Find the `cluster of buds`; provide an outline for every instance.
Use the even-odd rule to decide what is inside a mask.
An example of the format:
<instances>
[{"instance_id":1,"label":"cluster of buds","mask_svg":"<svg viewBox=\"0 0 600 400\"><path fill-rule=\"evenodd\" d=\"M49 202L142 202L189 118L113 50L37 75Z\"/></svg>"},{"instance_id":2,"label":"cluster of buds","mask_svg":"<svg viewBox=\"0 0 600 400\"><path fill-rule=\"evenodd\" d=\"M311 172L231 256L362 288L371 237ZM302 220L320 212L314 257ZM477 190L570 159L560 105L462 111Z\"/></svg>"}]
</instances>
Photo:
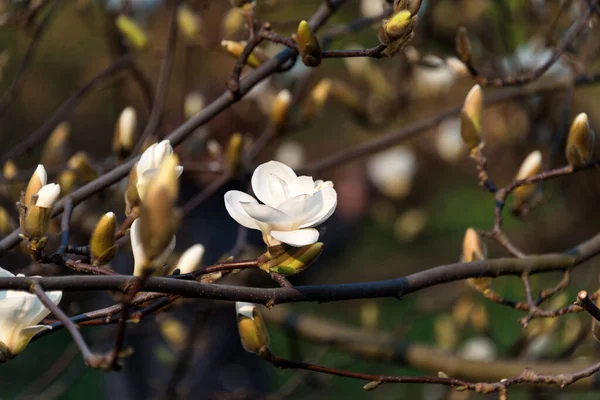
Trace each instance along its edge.
<instances>
[{"instance_id":1,"label":"cluster of buds","mask_svg":"<svg viewBox=\"0 0 600 400\"><path fill-rule=\"evenodd\" d=\"M303 20L299 24L297 29L296 38L295 38L298 45L298 51L303 62L306 66L313 67L320 65L322 58L321 48L318 40L312 29L307 21Z\"/></svg>"},{"instance_id":2,"label":"cluster of buds","mask_svg":"<svg viewBox=\"0 0 600 400\"><path fill-rule=\"evenodd\" d=\"M316 260L323 250L323 243L317 242L312 244L300 247L293 247L283 244L269 247L267 251L258 258L259 268L269 273L273 272L285 275L295 275L305 270Z\"/></svg>"},{"instance_id":3,"label":"cluster of buds","mask_svg":"<svg viewBox=\"0 0 600 400\"><path fill-rule=\"evenodd\" d=\"M463 108L461 112L461 135L464 142L471 152L471 153L478 152L483 146L483 142L481 138L482 126L481 118L483 106L483 91L479 85L475 85L466 96Z\"/></svg>"},{"instance_id":4,"label":"cluster of buds","mask_svg":"<svg viewBox=\"0 0 600 400\"><path fill-rule=\"evenodd\" d=\"M594 144L594 133L590 128L587 114L581 112L574 120L570 128L566 149L566 157L569 164L570 165L575 168L581 167L585 165L590 161Z\"/></svg>"},{"instance_id":5,"label":"cluster of buds","mask_svg":"<svg viewBox=\"0 0 600 400\"><path fill-rule=\"evenodd\" d=\"M27 186L26 190L21 194L21 198L17 205L19 212L20 227L22 232L21 236L28 241L32 251L36 251L44 247L47 242L46 232L47 232L53 205L58 198L61 190L60 185L52 183L47 185L47 174L43 165L38 165Z\"/></svg>"},{"instance_id":6,"label":"cluster of buds","mask_svg":"<svg viewBox=\"0 0 600 400\"><path fill-rule=\"evenodd\" d=\"M417 14L423 0L395 0L393 7L394 12L391 18L383 20L378 33L379 42L387 46L383 53L385 56L391 56L406 46L412 39L414 35L414 30L417 20Z\"/></svg>"},{"instance_id":7,"label":"cluster of buds","mask_svg":"<svg viewBox=\"0 0 600 400\"><path fill-rule=\"evenodd\" d=\"M479 236L475 230L471 228L468 228L463 239L463 248L461 262L469 262L481 260L485 260L487 251ZM483 292L489 288L490 278L485 277L483 278L469 278L467 281L471 286L481 292Z\"/></svg>"},{"instance_id":8,"label":"cluster of buds","mask_svg":"<svg viewBox=\"0 0 600 400\"><path fill-rule=\"evenodd\" d=\"M267 357L271 354L269 348L270 339L263 319L256 305L252 303L240 302L236 302L236 313L239 333L242 346L248 352L258 354L263 357Z\"/></svg>"}]
</instances>

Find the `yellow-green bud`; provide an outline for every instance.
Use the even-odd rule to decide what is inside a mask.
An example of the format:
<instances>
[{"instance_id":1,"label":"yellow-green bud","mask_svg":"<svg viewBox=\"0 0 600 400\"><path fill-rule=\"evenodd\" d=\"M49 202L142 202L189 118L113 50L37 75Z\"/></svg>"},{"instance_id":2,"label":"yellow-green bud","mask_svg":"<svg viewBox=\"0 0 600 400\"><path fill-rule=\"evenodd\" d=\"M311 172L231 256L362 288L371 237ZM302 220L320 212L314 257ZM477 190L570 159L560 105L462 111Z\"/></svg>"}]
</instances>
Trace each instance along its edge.
<instances>
[{"instance_id":1,"label":"yellow-green bud","mask_svg":"<svg viewBox=\"0 0 600 400\"><path fill-rule=\"evenodd\" d=\"M92 161L86 153L81 151L75 154L69 159L68 164L69 169L75 172L77 176L81 181L85 182L89 182L97 178L98 174L92 165Z\"/></svg>"},{"instance_id":2,"label":"yellow-green bud","mask_svg":"<svg viewBox=\"0 0 600 400\"><path fill-rule=\"evenodd\" d=\"M149 41L147 36L143 29L131 18L123 14L122 14L117 17L116 21L116 25L118 29L121 33L129 42L133 46L138 49L143 49L147 46Z\"/></svg>"},{"instance_id":3,"label":"yellow-green bud","mask_svg":"<svg viewBox=\"0 0 600 400\"><path fill-rule=\"evenodd\" d=\"M4 235L10 233L15 227L15 225L12 219L9 214L4 207L0 207L0 234Z\"/></svg>"},{"instance_id":4,"label":"yellow-green bud","mask_svg":"<svg viewBox=\"0 0 600 400\"><path fill-rule=\"evenodd\" d=\"M515 180L520 180L525 179L539 173L542 168L542 155L540 151L536 150L528 155L522 164L516 177ZM529 184L525 185L521 185L514 190L514 194L517 208L522 204L529 200L535 192L536 188L536 184Z\"/></svg>"},{"instance_id":5,"label":"yellow-green bud","mask_svg":"<svg viewBox=\"0 0 600 400\"><path fill-rule=\"evenodd\" d=\"M66 143L70 133L70 126L68 122L61 122L54 130L46 142L41 153L41 163L46 165L57 166L65 162L67 151Z\"/></svg>"},{"instance_id":6,"label":"yellow-green bud","mask_svg":"<svg viewBox=\"0 0 600 400\"><path fill-rule=\"evenodd\" d=\"M462 62L468 63L472 56L472 52L471 45L466 28L460 27L457 32L456 41L456 50Z\"/></svg>"},{"instance_id":7,"label":"yellow-green bud","mask_svg":"<svg viewBox=\"0 0 600 400\"><path fill-rule=\"evenodd\" d=\"M332 80L326 78L319 81L311 91L308 97L305 102L304 106L302 110L302 118L306 121L310 120L316 116L318 112L322 109L325 103L329 96L332 84Z\"/></svg>"},{"instance_id":8,"label":"yellow-green bud","mask_svg":"<svg viewBox=\"0 0 600 400\"><path fill-rule=\"evenodd\" d=\"M466 96L463 108L461 112L461 135L466 146L472 151L478 149L481 144L481 117L483 105L483 91L479 85L475 85Z\"/></svg>"},{"instance_id":9,"label":"yellow-green bud","mask_svg":"<svg viewBox=\"0 0 600 400\"><path fill-rule=\"evenodd\" d=\"M394 15L388 20L384 24L384 28L386 33L389 38L393 40L398 38L403 33L405 28L410 24L411 20L411 14L409 10L404 10L398 12Z\"/></svg>"},{"instance_id":10,"label":"yellow-green bud","mask_svg":"<svg viewBox=\"0 0 600 400\"><path fill-rule=\"evenodd\" d=\"M297 30L296 39L298 46L299 53L304 64L311 67L315 67L320 64L322 58L320 45L312 29L306 20L302 20L298 26Z\"/></svg>"},{"instance_id":11,"label":"yellow-green bud","mask_svg":"<svg viewBox=\"0 0 600 400\"><path fill-rule=\"evenodd\" d=\"M288 119L290 106L292 97L290 91L285 89L278 93L275 97L271 106L270 117L271 115L271 121L277 130L280 131L284 128L286 124Z\"/></svg>"},{"instance_id":12,"label":"yellow-green bud","mask_svg":"<svg viewBox=\"0 0 600 400\"><path fill-rule=\"evenodd\" d=\"M116 217L114 213L110 212L102 216L98 222L91 236L90 243L90 251L92 259L92 263L95 265L105 265L113 259L116 253L117 247L115 246L116 240Z\"/></svg>"},{"instance_id":13,"label":"yellow-green bud","mask_svg":"<svg viewBox=\"0 0 600 400\"><path fill-rule=\"evenodd\" d=\"M177 17L178 27L184 38L189 42L195 44L200 44L202 41L202 22L199 16L192 10L188 6L184 4L179 6L177 13Z\"/></svg>"},{"instance_id":14,"label":"yellow-green bud","mask_svg":"<svg viewBox=\"0 0 600 400\"><path fill-rule=\"evenodd\" d=\"M269 345L270 339L263 319L255 304L242 302L236 302L236 310L238 326L238 329L242 345L247 352L258 354L261 350Z\"/></svg>"},{"instance_id":15,"label":"yellow-green bud","mask_svg":"<svg viewBox=\"0 0 600 400\"><path fill-rule=\"evenodd\" d=\"M245 46L245 42L241 42L226 40L221 41L221 46L232 56L236 59L240 57L243 51ZM247 58L246 63L248 66L255 68L259 67L262 63L268 59L268 57L264 52L257 48L255 48L250 54Z\"/></svg>"},{"instance_id":16,"label":"yellow-green bud","mask_svg":"<svg viewBox=\"0 0 600 400\"><path fill-rule=\"evenodd\" d=\"M21 221L21 229L27 238L35 240L39 240L46 235L50 218L52 212L51 208L38 207L38 206L33 205L28 207L24 220Z\"/></svg>"},{"instance_id":17,"label":"yellow-green bud","mask_svg":"<svg viewBox=\"0 0 600 400\"><path fill-rule=\"evenodd\" d=\"M267 272L273 272L285 275L295 275L307 269L318 257L321 253L323 248L323 243L318 242L313 244L300 247L292 247L285 244L269 247L268 251L259 257L259 268Z\"/></svg>"},{"instance_id":18,"label":"yellow-green bud","mask_svg":"<svg viewBox=\"0 0 600 400\"><path fill-rule=\"evenodd\" d=\"M594 143L594 134L590 128L587 114L581 113L576 117L571 126L566 147L566 157L570 165L574 167L581 167L589 162L592 154Z\"/></svg>"},{"instance_id":19,"label":"yellow-green bud","mask_svg":"<svg viewBox=\"0 0 600 400\"><path fill-rule=\"evenodd\" d=\"M227 154L226 165L229 172L232 176L236 176L238 174L241 164L242 153L243 145L243 136L239 133L234 133L230 138L228 143L227 150Z\"/></svg>"},{"instance_id":20,"label":"yellow-green bud","mask_svg":"<svg viewBox=\"0 0 600 400\"><path fill-rule=\"evenodd\" d=\"M228 38L232 37L243 28L246 21L242 13L236 8L231 8L225 15L222 22L223 30L223 37Z\"/></svg>"}]
</instances>

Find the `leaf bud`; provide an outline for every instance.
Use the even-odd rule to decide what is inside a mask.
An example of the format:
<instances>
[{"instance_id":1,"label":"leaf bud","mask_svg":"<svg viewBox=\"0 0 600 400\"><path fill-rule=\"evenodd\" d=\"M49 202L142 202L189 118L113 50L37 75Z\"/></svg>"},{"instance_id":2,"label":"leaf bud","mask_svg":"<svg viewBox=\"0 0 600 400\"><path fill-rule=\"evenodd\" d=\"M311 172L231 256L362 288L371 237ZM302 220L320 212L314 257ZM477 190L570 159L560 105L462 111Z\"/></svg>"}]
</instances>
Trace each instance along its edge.
<instances>
[{"instance_id":1,"label":"leaf bud","mask_svg":"<svg viewBox=\"0 0 600 400\"><path fill-rule=\"evenodd\" d=\"M463 248L461 260L463 262L471 262L486 259L486 255L487 251L479 236L475 230L469 227L466 231L463 241ZM489 286L490 279L486 277L482 278L469 278L467 281L472 287L480 291L486 290Z\"/></svg>"},{"instance_id":2,"label":"leaf bud","mask_svg":"<svg viewBox=\"0 0 600 400\"><path fill-rule=\"evenodd\" d=\"M240 170L242 158L243 142L243 138L241 133L233 133L228 142L227 149L227 153L226 166L228 171L232 176L236 176Z\"/></svg>"},{"instance_id":3,"label":"leaf bud","mask_svg":"<svg viewBox=\"0 0 600 400\"><path fill-rule=\"evenodd\" d=\"M136 131L137 127L137 115L135 110L133 107L129 106L122 111L116 124L115 129L112 146L113 152L120 158L124 158L128 156L135 144Z\"/></svg>"}]
</instances>

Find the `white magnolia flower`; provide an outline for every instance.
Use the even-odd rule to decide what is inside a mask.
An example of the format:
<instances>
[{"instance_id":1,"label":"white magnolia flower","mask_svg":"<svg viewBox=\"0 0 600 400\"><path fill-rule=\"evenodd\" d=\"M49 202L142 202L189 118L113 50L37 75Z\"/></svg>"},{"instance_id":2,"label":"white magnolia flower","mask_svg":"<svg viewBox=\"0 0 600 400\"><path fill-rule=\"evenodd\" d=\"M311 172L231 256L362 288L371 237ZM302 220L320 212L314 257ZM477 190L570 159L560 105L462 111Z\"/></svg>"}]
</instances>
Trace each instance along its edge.
<instances>
[{"instance_id":1,"label":"white magnolia flower","mask_svg":"<svg viewBox=\"0 0 600 400\"><path fill-rule=\"evenodd\" d=\"M46 184L38 191L37 195L38 197L35 205L39 207L46 208L51 208L58 198L60 194L61 189L59 184L50 183L52 184Z\"/></svg>"},{"instance_id":2,"label":"white magnolia flower","mask_svg":"<svg viewBox=\"0 0 600 400\"><path fill-rule=\"evenodd\" d=\"M201 264L203 256L205 252L205 247L201 244L195 244L186 250L180 257L177 263L172 270L171 273L179 268L180 274L185 274L190 273L198 269Z\"/></svg>"},{"instance_id":3,"label":"white magnolia flower","mask_svg":"<svg viewBox=\"0 0 600 400\"><path fill-rule=\"evenodd\" d=\"M412 180L416 172L416 157L412 151L405 147L397 147L377 154L370 159L367 165L367 169L368 175L375 187L382 193L387 196L394 198L403 198L410 192L412 185Z\"/></svg>"},{"instance_id":4,"label":"white magnolia flower","mask_svg":"<svg viewBox=\"0 0 600 400\"><path fill-rule=\"evenodd\" d=\"M462 138L460 129L461 125L460 119L456 118L452 118L441 122L437 129L436 146L437 151L441 158L447 162L451 163L456 161L462 154L465 148L464 142Z\"/></svg>"},{"instance_id":5,"label":"white magnolia flower","mask_svg":"<svg viewBox=\"0 0 600 400\"><path fill-rule=\"evenodd\" d=\"M140 197L143 201L147 186L150 180L156 173L160 164L173 154L173 149L168 140L164 140L154 144L144 151L136 166L137 178L137 183L136 187ZM180 176L183 170L183 166L177 166L177 176Z\"/></svg>"},{"instance_id":6,"label":"white magnolia flower","mask_svg":"<svg viewBox=\"0 0 600 400\"><path fill-rule=\"evenodd\" d=\"M496 347L493 341L486 337L481 336L471 338L465 341L458 351L458 355L465 359L473 361L479 361L490 362L496 359L497 355Z\"/></svg>"},{"instance_id":7,"label":"white magnolia flower","mask_svg":"<svg viewBox=\"0 0 600 400\"><path fill-rule=\"evenodd\" d=\"M297 176L291 168L284 164L275 161L271 161L261 165L255 170L251 181L253 190L257 198L265 204L260 204L254 197L239 191L230 191L225 194L225 206L232 218L247 228L260 230L263 234L263 239L268 246L278 245L282 242L292 246L300 247L318 242L319 232L313 227L322 223L332 215L337 205L337 195L332 182L319 180L315 181L309 176Z\"/></svg>"},{"instance_id":8,"label":"white magnolia flower","mask_svg":"<svg viewBox=\"0 0 600 400\"><path fill-rule=\"evenodd\" d=\"M361 0L360 8L363 16L370 18L377 17L383 14L386 8L386 5L383 0Z\"/></svg>"},{"instance_id":9,"label":"white magnolia flower","mask_svg":"<svg viewBox=\"0 0 600 400\"><path fill-rule=\"evenodd\" d=\"M166 263L168 258L175 248L176 242L176 236L173 235L172 240L162 253L149 265L141 240L141 233L139 223L139 219L136 219L132 224L130 230L130 237L133 255L134 257L134 276L142 276L145 269L149 268L162 268Z\"/></svg>"},{"instance_id":10,"label":"white magnolia flower","mask_svg":"<svg viewBox=\"0 0 600 400\"><path fill-rule=\"evenodd\" d=\"M414 97L420 99L437 98L446 95L454 85L458 77L458 73L456 72L455 68L439 58L431 55L428 55L423 58L423 64L415 66L413 73L413 78L411 86L411 92Z\"/></svg>"},{"instance_id":11,"label":"white magnolia flower","mask_svg":"<svg viewBox=\"0 0 600 400\"><path fill-rule=\"evenodd\" d=\"M41 325L35 325L47 316L50 312L40 301L35 295L21 291L4 290L0 292L0 363L4 362L22 352L29 343L33 336L39 332L49 328L49 326ZM52 291L46 293L53 303L57 304L61 301L62 291ZM13 277L14 275L8 271L0 268L0 277Z\"/></svg>"}]
</instances>

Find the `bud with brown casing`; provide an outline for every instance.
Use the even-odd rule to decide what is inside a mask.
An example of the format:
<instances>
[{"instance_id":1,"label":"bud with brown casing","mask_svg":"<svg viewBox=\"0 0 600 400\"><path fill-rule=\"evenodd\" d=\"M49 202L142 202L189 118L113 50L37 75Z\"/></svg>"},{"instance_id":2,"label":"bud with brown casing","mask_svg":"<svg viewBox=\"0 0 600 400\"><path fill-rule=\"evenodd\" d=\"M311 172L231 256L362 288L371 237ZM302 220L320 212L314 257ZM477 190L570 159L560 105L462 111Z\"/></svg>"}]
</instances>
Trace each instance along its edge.
<instances>
[{"instance_id":1,"label":"bud with brown casing","mask_svg":"<svg viewBox=\"0 0 600 400\"><path fill-rule=\"evenodd\" d=\"M541 172L542 166L542 153L537 149L528 155L522 164L516 176L515 180L523 180ZM526 184L518 187L514 190L515 202L516 202L515 207L517 209L522 205L531 199L536 189L536 184Z\"/></svg>"},{"instance_id":2,"label":"bud with brown casing","mask_svg":"<svg viewBox=\"0 0 600 400\"><path fill-rule=\"evenodd\" d=\"M90 251L93 265L104 265L111 261L115 256L117 249L115 245L116 241L116 217L114 213L108 212L99 220L90 238Z\"/></svg>"},{"instance_id":3,"label":"bud with brown casing","mask_svg":"<svg viewBox=\"0 0 600 400\"><path fill-rule=\"evenodd\" d=\"M472 151L479 149L482 143L481 136L482 127L481 124L481 117L483 106L483 91L479 85L475 85L469 92L466 97L461 114L461 135L466 146Z\"/></svg>"},{"instance_id":4,"label":"bud with brown casing","mask_svg":"<svg viewBox=\"0 0 600 400\"><path fill-rule=\"evenodd\" d=\"M236 302L236 310L239 333L242 345L247 352L259 354L263 348L269 347L270 340L264 321L256 305L251 303L241 302Z\"/></svg>"},{"instance_id":5,"label":"bud with brown casing","mask_svg":"<svg viewBox=\"0 0 600 400\"><path fill-rule=\"evenodd\" d=\"M486 255L487 251L485 246L478 234L473 228L467 228L463 241L463 248L461 260L463 262L471 262L486 259ZM480 291L486 290L489 286L490 278L484 277L486 278L469 278L467 281L471 286Z\"/></svg>"},{"instance_id":6,"label":"bud with brown casing","mask_svg":"<svg viewBox=\"0 0 600 400\"><path fill-rule=\"evenodd\" d=\"M307 21L303 20L299 24L297 29L296 38L299 53L303 62L306 66L313 67L320 65L322 58L321 48L319 42Z\"/></svg>"}]
</instances>

